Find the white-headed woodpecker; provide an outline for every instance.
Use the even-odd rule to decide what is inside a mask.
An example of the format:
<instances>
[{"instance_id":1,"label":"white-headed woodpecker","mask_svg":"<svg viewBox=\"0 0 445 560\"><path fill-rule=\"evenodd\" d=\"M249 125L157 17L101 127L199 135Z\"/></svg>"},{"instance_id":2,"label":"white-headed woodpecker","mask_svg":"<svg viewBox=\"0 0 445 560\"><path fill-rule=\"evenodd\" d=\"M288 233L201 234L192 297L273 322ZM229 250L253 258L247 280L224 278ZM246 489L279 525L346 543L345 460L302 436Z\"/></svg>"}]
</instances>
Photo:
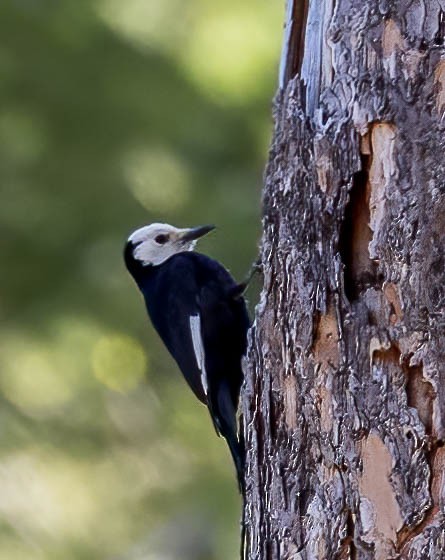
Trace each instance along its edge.
<instances>
[{"instance_id":1,"label":"white-headed woodpecker","mask_svg":"<svg viewBox=\"0 0 445 560\"><path fill-rule=\"evenodd\" d=\"M212 230L214 226L204 226L187 229L179 229L170 225L155 223L136 230L129 238L126 244L124 254L126 265L142 293L153 325L181 370L187 382L199 400L207 406L217 432L226 439L236 467L240 490L243 486L244 448L238 435L236 415L242 378L241 359L246 349L246 337L249 326L249 318L242 294L245 285L236 283L227 270L215 260L193 251L198 239Z\"/></svg>"}]
</instances>

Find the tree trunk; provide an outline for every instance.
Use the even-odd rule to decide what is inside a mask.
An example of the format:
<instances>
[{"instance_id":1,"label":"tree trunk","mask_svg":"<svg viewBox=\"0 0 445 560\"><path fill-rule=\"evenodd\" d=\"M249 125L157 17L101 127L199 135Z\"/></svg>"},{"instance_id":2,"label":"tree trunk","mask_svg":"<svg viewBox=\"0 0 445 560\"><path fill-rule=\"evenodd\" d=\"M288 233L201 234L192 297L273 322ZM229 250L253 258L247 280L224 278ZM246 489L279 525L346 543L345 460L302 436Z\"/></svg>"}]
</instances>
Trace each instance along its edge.
<instances>
[{"instance_id":1,"label":"tree trunk","mask_svg":"<svg viewBox=\"0 0 445 560\"><path fill-rule=\"evenodd\" d=\"M250 560L271 559L445 559L445 231L445 0L289 0L279 89L275 104L275 129L265 181L262 254L264 285L249 343L242 406L247 451L244 556Z\"/></svg>"}]
</instances>

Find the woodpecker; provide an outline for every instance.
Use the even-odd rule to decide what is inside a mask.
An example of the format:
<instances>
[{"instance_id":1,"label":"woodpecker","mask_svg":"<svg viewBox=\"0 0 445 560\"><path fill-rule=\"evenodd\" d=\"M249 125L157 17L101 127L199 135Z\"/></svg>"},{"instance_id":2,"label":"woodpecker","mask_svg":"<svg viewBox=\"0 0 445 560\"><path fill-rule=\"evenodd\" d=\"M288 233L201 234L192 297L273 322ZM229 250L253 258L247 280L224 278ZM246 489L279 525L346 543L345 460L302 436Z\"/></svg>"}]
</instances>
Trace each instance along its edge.
<instances>
[{"instance_id":1,"label":"woodpecker","mask_svg":"<svg viewBox=\"0 0 445 560\"><path fill-rule=\"evenodd\" d=\"M241 361L246 349L247 332L250 323L243 293L246 284L237 284L227 270L217 261L194 251L197 240L215 228L209 225L185 229L180 229L167 224L154 223L136 230L130 235L125 246L124 257L126 265L143 295L148 313L153 325L176 362L189 385L198 399L207 406L217 433L226 439L236 468L240 492L243 486L244 447L238 433L236 416L240 389L243 377Z\"/></svg>"}]
</instances>

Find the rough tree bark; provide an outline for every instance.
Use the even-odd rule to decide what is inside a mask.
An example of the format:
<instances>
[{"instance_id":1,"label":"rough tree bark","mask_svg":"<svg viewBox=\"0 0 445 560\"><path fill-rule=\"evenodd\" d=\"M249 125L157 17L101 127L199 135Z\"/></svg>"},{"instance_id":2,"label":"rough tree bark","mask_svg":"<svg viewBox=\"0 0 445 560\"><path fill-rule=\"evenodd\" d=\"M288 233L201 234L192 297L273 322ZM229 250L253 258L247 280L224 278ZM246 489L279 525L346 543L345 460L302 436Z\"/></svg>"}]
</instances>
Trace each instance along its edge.
<instances>
[{"instance_id":1,"label":"rough tree bark","mask_svg":"<svg viewBox=\"0 0 445 560\"><path fill-rule=\"evenodd\" d=\"M262 254L265 281L250 339L242 401L247 454L245 518L245 558L252 559L445 559L445 157L445 0L289 0L279 90L275 103L275 130L265 179Z\"/></svg>"}]
</instances>

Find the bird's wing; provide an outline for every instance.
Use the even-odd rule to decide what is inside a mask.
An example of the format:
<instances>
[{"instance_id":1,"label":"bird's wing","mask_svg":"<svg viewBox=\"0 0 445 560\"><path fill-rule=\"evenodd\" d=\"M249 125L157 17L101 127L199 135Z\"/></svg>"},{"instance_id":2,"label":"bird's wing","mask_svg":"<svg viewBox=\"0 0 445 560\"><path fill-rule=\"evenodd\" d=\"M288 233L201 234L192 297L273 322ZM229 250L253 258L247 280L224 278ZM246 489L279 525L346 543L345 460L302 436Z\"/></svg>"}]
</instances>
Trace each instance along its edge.
<instances>
[{"instance_id":1,"label":"bird's wing","mask_svg":"<svg viewBox=\"0 0 445 560\"><path fill-rule=\"evenodd\" d=\"M153 323L168 349L176 361L190 387L201 402L208 404L207 400L208 384L205 366L206 361L202 333L199 287L197 279L195 262L187 254L174 256L164 270L159 279L156 295L158 304L154 306L147 305ZM158 302L163 302L162 306Z\"/></svg>"},{"instance_id":2,"label":"bird's wing","mask_svg":"<svg viewBox=\"0 0 445 560\"><path fill-rule=\"evenodd\" d=\"M247 329L249 321L244 300L240 299L239 294L234 297L234 289L238 286L225 268L215 261L199 255L200 271L206 270L205 281L200 282L199 297L198 302L201 327L201 339L205 354L205 372L207 376L207 400L217 431L224 435L230 430L236 430L235 419L240 387L242 380L241 358L245 350Z\"/></svg>"},{"instance_id":3,"label":"bird's wing","mask_svg":"<svg viewBox=\"0 0 445 560\"><path fill-rule=\"evenodd\" d=\"M164 265L157 284L156 294L158 303L149 310L152 320L168 349L178 364L185 378L197 397L208 406L217 431L223 433L228 432L220 421L222 416L229 416L221 411L231 408L236 410L240 384L242 379L241 358L244 351L248 319L243 299L232 295L236 284L229 274L220 264L205 256L194 253L184 253L173 257Z\"/></svg>"}]
</instances>

